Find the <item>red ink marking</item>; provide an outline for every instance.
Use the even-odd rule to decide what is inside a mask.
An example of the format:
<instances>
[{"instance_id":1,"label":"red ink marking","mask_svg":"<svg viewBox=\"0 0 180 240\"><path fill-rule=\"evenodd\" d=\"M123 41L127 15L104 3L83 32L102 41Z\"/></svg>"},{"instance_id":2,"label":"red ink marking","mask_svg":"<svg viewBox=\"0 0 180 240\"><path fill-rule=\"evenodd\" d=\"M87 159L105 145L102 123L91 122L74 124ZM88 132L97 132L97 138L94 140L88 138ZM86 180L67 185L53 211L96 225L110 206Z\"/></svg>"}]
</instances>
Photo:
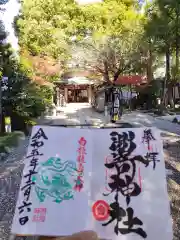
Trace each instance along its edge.
<instances>
[{"instance_id":1,"label":"red ink marking","mask_svg":"<svg viewBox=\"0 0 180 240\"><path fill-rule=\"evenodd\" d=\"M108 203L103 200L100 200L96 201L92 207L92 211L94 218L98 221L104 221L104 220L108 219L109 215L109 213L110 207Z\"/></svg>"},{"instance_id":2,"label":"red ink marking","mask_svg":"<svg viewBox=\"0 0 180 240\"><path fill-rule=\"evenodd\" d=\"M32 221L35 222L45 222L46 214L46 208L35 208L34 211L34 213Z\"/></svg>"},{"instance_id":3,"label":"red ink marking","mask_svg":"<svg viewBox=\"0 0 180 240\"><path fill-rule=\"evenodd\" d=\"M84 171L84 167L82 163L81 162L78 166L78 170L77 168L78 173L83 173Z\"/></svg>"},{"instance_id":4,"label":"red ink marking","mask_svg":"<svg viewBox=\"0 0 180 240\"><path fill-rule=\"evenodd\" d=\"M84 162L85 158L84 155L78 155L77 160L78 162L85 163L85 160Z\"/></svg>"},{"instance_id":5,"label":"red ink marking","mask_svg":"<svg viewBox=\"0 0 180 240\"><path fill-rule=\"evenodd\" d=\"M83 185L84 181L83 181L81 176L78 176L76 180L75 181L76 183L74 187L74 190L80 192L83 187Z\"/></svg>"},{"instance_id":6,"label":"red ink marking","mask_svg":"<svg viewBox=\"0 0 180 240\"><path fill-rule=\"evenodd\" d=\"M148 149L150 152L153 148L151 145L148 145Z\"/></svg>"},{"instance_id":7,"label":"red ink marking","mask_svg":"<svg viewBox=\"0 0 180 240\"><path fill-rule=\"evenodd\" d=\"M139 166L138 170L138 174L139 180L140 188L142 191L142 181L140 168Z\"/></svg>"},{"instance_id":8,"label":"red ink marking","mask_svg":"<svg viewBox=\"0 0 180 240\"><path fill-rule=\"evenodd\" d=\"M87 142L84 137L81 137L79 141L78 140L79 146L77 151L78 153L77 160L78 164L77 167L77 171L78 175L75 181L75 183L74 190L80 192L83 188L84 183L83 179L84 173L84 165L83 165L85 162L85 157L86 151L85 146Z\"/></svg>"},{"instance_id":9,"label":"red ink marking","mask_svg":"<svg viewBox=\"0 0 180 240\"><path fill-rule=\"evenodd\" d=\"M79 143L81 146L85 146L87 142L84 137L81 137L79 141Z\"/></svg>"}]
</instances>

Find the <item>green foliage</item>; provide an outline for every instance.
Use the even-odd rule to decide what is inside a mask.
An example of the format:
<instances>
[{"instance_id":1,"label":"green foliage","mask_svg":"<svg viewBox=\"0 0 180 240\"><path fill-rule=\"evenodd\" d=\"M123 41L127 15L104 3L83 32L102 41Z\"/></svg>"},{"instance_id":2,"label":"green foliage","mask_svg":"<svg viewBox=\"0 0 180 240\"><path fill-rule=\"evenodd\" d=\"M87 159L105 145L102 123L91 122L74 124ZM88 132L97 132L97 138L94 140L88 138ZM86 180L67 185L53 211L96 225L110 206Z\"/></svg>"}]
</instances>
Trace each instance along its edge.
<instances>
[{"instance_id":1,"label":"green foliage","mask_svg":"<svg viewBox=\"0 0 180 240\"><path fill-rule=\"evenodd\" d=\"M43 55L48 55L61 61L66 61L71 54L71 43L79 45L88 36L92 39L93 45L95 40L99 44L99 47L104 40L104 35L108 41L105 45L110 45L111 39L119 40L118 47L114 46L114 42L111 48L116 47L115 52L122 43L124 46L127 41L126 51L127 53L131 47L131 54L134 47L137 53L137 34L142 30L140 22L141 15L138 12L139 6L138 1L132 0L106 0L101 3L85 5L79 5L73 0L49 0L45 1L39 0L33 0L29 1L24 1L22 7L22 14L17 23L20 35L20 45L28 50L31 54L45 56ZM105 53L107 48L106 46L105 46ZM126 59L129 57L129 54Z\"/></svg>"},{"instance_id":2,"label":"green foliage","mask_svg":"<svg viewBox=\"0 0 180 240\"><path fill-rule=\"evenodd\" d=\"M168 55L170 63L170 67L167 74L171 74L171 80L175 81L180 80L179 73L180 72L179 67L179 61L180 39L180 0L155 0L146 6L146 13L147 21L145 25L145 29L146 35L152 42L153 47L156 54L161 54L165 55L168 51L169 57Z\"/></svg>"},{"instance_id":3,"label":"green foliage","mask_svg":"<svg viewBox=\"0 0 180 240\"><path fill-rule=\"evenodd\" d=\"M159 50L159 52L165 52L166 45L167 43L171 43L173 35L172 32L172 28L171 21L169 17L168 11L169 10L162 6L161 5L161 1L156 0L147 6L146 11L147 21L145 25L145 30L147 37L153 41L153 44L155 48Z\"/></svg>"},{"instance_id":4,"label":"green foliage","mask_svg":"<svg viewBox=\"0 0 180 240\"><path fill-rule=\"evenodd\" d=\"M23 134L20 132L13 132L11 133L7 133L2 135L1 133L0 138L0 153L9 153L9 148L16 147L18 145L18 141L20 137L22 137Z\"/></svg>"},{"instance_id":5,"label":"green foliage","mask_svg":"<svg viewBox=\"0 0 180 240\"><path fill-rule=\"evenodd\" d=\"M34 126L38 123L36 121L32 119L27 119L29 120L25 120L25 123L30 126Z\"/></svg>"},{"instance_id":6,"label":"green foliage","mask_svg":"<svg viewBox=\"0 0 180 240\"><path fill-rule=\"evenodd\" d=\"M32 64L28 59L21 55L20 58L20 62L19 67L21 72L25 72L29 77L32 77L33 75L33 68Z\"/></svg>"},{"instance_id":7,"label":"green foliage","mask_svg":"<svg viewBox=\"0 0 180 240\"><path fill-rule=\"evenodd\" d=\"M84 5L79 5L73 0L27 0L22 2L22 11L20 16L16 23L21 49L21 54L20 63L17 67L20 72L20 76L25 73L23 82L25 83L27 77L31 78L35 75L44 79L53 81L58 78L59 70L53 75L41 73L34 69L33 62L33 58L24 57L28 53L30 57L35 56L42 58L49 57L56 60L58 64L63 62L64 69L68 68L64 64L71 62L75 67L87 69L92 71L94 76L100 76L106 81L116 80L119 75L128 74L147 74L148 79L152 80L153 73L158 66L163 63L162 58L166 57L166 75L169 81L171 74L171 80L176 81L180 78L179 62L180 40L180 0L157 0L149 1L145 8L145 14L141 14L139 10L143 1L131 0L105 0L100 3ZM47 94L46 99L50 99L48 91L36 86L29 84L29 90L23 89L24 96L28 98L24 99L25 107L20 101L18 104L18 111L23 112L24 107L26 115L31 115L27 107L33 104L35 100L37 105L41 109L42 104L41 97ZM7 63L6 73L11 75L12 71ZM30 96L36 96L36 92L40 97L30 101ZM46 58L46 63L50 61Z\"/></svg>"},{"instance_id":8,"label":"green foliage","mask_svg":"<svg viewBox=\"0 0 180 240\"><path fill-rule=\"evenodd\" d=\"M38 85L34 82L31 81L29 71L29 67L25 66L22 61L18 62L11 49L9 45L2 45L0 46L3 58L3 67L2 72L4 76L8 77L7 83L1 83L4 88L2 92L2 102L3 110L5 115L10 116L12 112L16 112L18 115L26 117L26 118L37 117L41 115L41 113L45 111L45 107L49 105L51 100L50 94L51 90L47 87Z\"/></svg>"},{"instance_id":9,"label":"green foliage","mask_svg":"<svg viewBox=\"0 0 180 240\"><path fill-rule=\"evenodd\" d=\"M141 45L140 41L143 29L142 26L142 18L141 14L137 12L135 4L132 0L128 2L124 1L111 0L96 4L88 5L81 7L82 14L80 19L76 23L76 38L72 45L73 47L73 53L71 61L81 67L89 69L102 75L105 81L115 81L120 74L125 74L144 73L143 66L144 63L142 57Z\"/></svg>"},{"instance_id":10,"label":"green foliage","mask_svg":"<svg viewBox=\"0 0 180 240\"><path fill-rule=\"evenodd\" d=\"M5 40L6 34L1 21L0 21L0 76L2 89L2 93L1 100L3 116L10 116L16 115L23 119L22 123L26 121L31 121L32 118L36 118L42 114L45 110L51 103L52 90L45 86L40 86L33 81L32 82L33 72L33 67L28 59L23 56L18 57L13 51L10 44L6 44L4 40ZM6 143L6 138L0 139L0 149ZM8 77L8 80L5 82L2 81L2 76ZM8 136L7 142L11 142L10 134ZM6 119L5 117L5 123L7 123ZM2 146L1 145L1 139L2 141Z\"/></svg>"},{"instance_id":11,"label":"green foliage","mask_svg":"<svg viewBox=\"0 0 180 240\"><path fill-rule=\"evenodd\" d=\"M22 5L22 14L17 23L19 33L20 37L20 45L25 47L29 50L31 54L36 55L49 55L57 59L61 55L65 55L68 49L65 32L62 28L67 29L71 24L71 17L67 13L69 10L71 13L77 14L76 9L76 5L73 1L53 0L55 1L50 0L44 1L40 0L36 1L36 0L30 1L24 1Z\"/></svg>"},{"instance_id":12,"label":"green foliage","mask_svg":"<svg viewBox=\"0 0 180 240\"><path fill-rule=\"evenodd\" d=\"M3 108L6 114L6 115L10 115L12 111L17 113L18 115L31 118L40 116L45 110L45 107L49 105L50 103L49 89L45 89L45 87L41 86L38 85L33 82L31 82L29 78L19 72L14 74L8 79L8 85L9 87L4 91L3 92Z\"/></svg>"},{"instance_id":13,"label":"green foliage","mask_svg":"<svg viewBox=\"0 0 180 240\"><path fill-rule=\"evenodd\" d=\"M2 43L6 37L5 29L2 21L0 19L0 45L1 47ZM0 79L2 76L3 62L3 54L0 46Z\"/></svg>"}]
</instances>

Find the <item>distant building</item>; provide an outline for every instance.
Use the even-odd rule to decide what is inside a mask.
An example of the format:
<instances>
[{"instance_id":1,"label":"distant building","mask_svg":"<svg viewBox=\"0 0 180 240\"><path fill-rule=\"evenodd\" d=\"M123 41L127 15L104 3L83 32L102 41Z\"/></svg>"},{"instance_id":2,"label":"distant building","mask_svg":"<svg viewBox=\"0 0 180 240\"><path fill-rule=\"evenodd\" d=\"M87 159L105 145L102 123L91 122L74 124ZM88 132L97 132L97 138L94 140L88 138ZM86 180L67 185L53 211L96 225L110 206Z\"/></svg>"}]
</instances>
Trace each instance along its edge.
<instances>
[{"instance_id":1,"label":"distant building","mask_svg":"<svg viewBox=\"0 0 180 240\"><path fill-rule=\"evenodd\" d=\"M138 75L134 75L130 76L126 75L128 76L120 76L115 83L116 86L120 86L124 85L129 86L137 86L142 84L146 84L147 80L146 77ZM93 104L97 111L102 112L105 110L105 91L108 87L107 85L101 87L96 93L93 100ZM126 90L127 91L122 91L122 96L121 96L123 100L127 101L132 98L135 97L136 93L135 92L131 92ZM110 87L112 86L108 86Z\"/></svg>"},{"instance_id":2,"label":"distant building","mask_svg":"<svg viewBox=\"0 0 180 240\"><path fill-rule=\"evenodd\" d=\"M58 81L54 82L55 88L55 95L54 100L57 107L62 106L63 104L75 102L87 102L91 103L92 99L92 90L94 82L86 77L80 76L76 76L75 72L71 74L66 74Z\"/></svg>"}]
</instances>

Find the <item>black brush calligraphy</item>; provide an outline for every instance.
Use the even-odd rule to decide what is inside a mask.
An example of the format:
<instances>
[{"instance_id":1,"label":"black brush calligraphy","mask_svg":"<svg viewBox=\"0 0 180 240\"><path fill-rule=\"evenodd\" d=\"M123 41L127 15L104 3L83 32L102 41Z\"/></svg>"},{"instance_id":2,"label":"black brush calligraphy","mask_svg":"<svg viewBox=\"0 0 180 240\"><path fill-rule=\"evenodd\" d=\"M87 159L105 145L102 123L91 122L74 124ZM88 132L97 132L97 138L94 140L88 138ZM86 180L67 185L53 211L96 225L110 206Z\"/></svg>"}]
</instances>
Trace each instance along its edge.
<instances>
[{"instance_id":1,"label":"black brush calligraphy","mask_svg":"<svg viewBox=\"0 0 180 240\"><path fill-rule=\"evenodd\" d=\"M142 220L137 217L134 217L134 210L129 206L131 202L131 197L137 197L141 192L141 188L138 184L135 179L136 173L136 164L138 163L143 164L146 168L150 164L148 159L140 155L133 155L134 151L136 148L135 137L135 133L132 131L130 131L119 133L115 131L110 133L111 140L112 142L109 148L111 150L112 160L110 163L105 163L105 167L109 169L114 169L113 173L110 178L108 185L111 190L111 193L104 193L104 196L107 196L113 193L115 194L114 201L110 205L109 216L109 220L105 223L102 224L102 226L106 226L115 221L114 231L116 235L121 234L126 234L133 233L137 234L143 238L147 237L146 233L143 229L143 224ZM122 208L119 203L119 193L126 198L127 209ZM120 221L124 227L119 227Z\"/></svg>"},{"instance_id":2,"label":"black brush calligraphy","mask_svg":"<svg viewBox=\"0 0 180 240\"><path fill-rule=\"evenodd\" d=\"M29 220L29 214L31 211L32 203L30 200L31 189L35 182L33 182L33 175L37 174L36 169L36 168L38 165L38 163L39 157L43 155L43 153L40 153L39 150L43 145L44 147L44 140L48 140L48 138L44 132L42 128L39 128L37 132L31 137L31 141L30 145L32 148L30 154L26 156L26 160L27 158L29 161L29 165L28 172L23 175L24 183L20 190L21 191L23 192L23 199L20 206L18 206L19 214L19 221L20 225L25 225Z\"/></svg>"}]
</instances>

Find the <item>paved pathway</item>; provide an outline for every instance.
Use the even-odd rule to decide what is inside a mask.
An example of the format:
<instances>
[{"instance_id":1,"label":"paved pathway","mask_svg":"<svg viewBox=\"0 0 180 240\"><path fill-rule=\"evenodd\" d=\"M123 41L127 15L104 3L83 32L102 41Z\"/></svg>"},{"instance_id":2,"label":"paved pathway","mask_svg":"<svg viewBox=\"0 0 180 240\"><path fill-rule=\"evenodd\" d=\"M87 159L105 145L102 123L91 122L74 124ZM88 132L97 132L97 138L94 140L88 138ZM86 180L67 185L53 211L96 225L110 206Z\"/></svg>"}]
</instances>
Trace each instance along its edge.
<instances>
[{"instance_id":1,"label":"paved pathway","mask_svg":"<svg viewBox=\"0 0 180 240\"><path fill-rule=\"evenodd\" d=\"M109 121L108 117L105 117L104 114L98 113L93 110L89 104L85 103L72 103L67 105L67 107L63 108L61 108L59 113L55 116L50 116L46 118L45 123L46 124L53 125L74 124L74 125L90 123L88 124L101 124L109 122ZM170 121L154 117L144 113L138 112L134 112L123 115L122 120L125 122L131 123L134 127L140 127L144 126L151 127L156 127L165 133L166 132L172 133L180 136L180 126L170 122Z\"/></svg>"},{"instance_id":2,"label":"paved pathway","mask_svg":"<svg viewBox=\"0 0 180 240\"><path fill-rule=\"evenodd\" d=\"M180 158L179 144L178 142L180 138L180 127L163 120L158 120L145 114L134 112L123 116L122 120L128 122L136 126L155 126L161 130L163 139L167 144L167 149L165 149L165 158L167 166L172 172L172 175L168 177L168 187L169 193L171 200L172 213L174 222L174 240L178 240L180 235L180 217L179 213L180 205L180 169L179 156ZM10 228L18 191L22 171L23 167L23 157L27 149L28 139L26 138L16 150L9 156L8 160L3 165L1 162L0 175L0 240L8 240ZM60 112L58 116L54 117L47 117L44 121L40 120L40 122L44 124L53 125L74 124L74 125L87 123L94 124L103 124L106 120L103 114L96 113L88 104L70 104Z\"/></svg>"},{"instance_id":3,"label":"paved pathway","mask_svg":"<svg viewBox=\"0 0 180 240\"><path fill-rule=\"evenodd\" d=\"M23 139L25 140L21 140L19 147L14 150L9 156L6 162L2 163L1 161L0 174L0 239L3 240L8 240L9 238L9 234L12 221L12 216L13 218L15 204L21 179L21 175L23 167L23 156L25 155L28 143L28 138Z\"/></svg>"},{"instance_id":4,"label":"paved pathway","mask_svg":"<svg viewBox=\"0 0 180 240\"><path fill-rule=\"evenodd\" d=\"M152 127L156 127L163 132L170 132L176 134L180 136L180 126L171 122L166 119L162 119L158 117L154 117L144 113L138 112L131 112L133 113L125 114L122 118L122 120L131 122L134 125L138 127L143 126Z\"/></svg>"},{"instance_id":5,"label":"paved pathway","mask_svg":"<svg viewBox=\"0 0 180 240\"><path fill-rule=\"evenodd\" d=\"M63 108L61 108L59 112L58 111L57 116L50 116L46 118L45 124L49 124L48 121L49 120L51 125L61 125L65 124L76 125L89 123L90 124L99 124L104 123L105 119L104 115L102 114L100 114L94 111L88 103L70 103L72 104L68 104L67 107Z\"/></svg>"}]
</instances>

